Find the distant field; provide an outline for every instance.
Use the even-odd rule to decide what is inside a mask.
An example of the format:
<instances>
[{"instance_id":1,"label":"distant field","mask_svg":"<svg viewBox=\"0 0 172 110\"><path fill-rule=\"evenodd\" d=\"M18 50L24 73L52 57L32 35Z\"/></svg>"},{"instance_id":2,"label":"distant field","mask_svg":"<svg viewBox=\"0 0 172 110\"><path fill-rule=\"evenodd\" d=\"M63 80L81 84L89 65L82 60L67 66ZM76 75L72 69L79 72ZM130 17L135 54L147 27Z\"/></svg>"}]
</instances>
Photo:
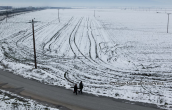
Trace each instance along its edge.
<instances>
[{"instance_id":1,"label":"distant field","mask_svg":"<svg viewBox=\"0 0 172 110\"><path fill-rule=\"evenodd\" d=\"M172 22L170 22L169 29L169 33L167 33L167 12L172 12L172 11L162 10L157 11L155 10L146 10L96 9L94 18L94 9L68 9L60 10L60 19L58 19L58 10L53 9L38 11L19 15L9 18L7 24L4 19L0 24L0 68L12 71L15 73L27 78L35 79L43 83L54 85L63 86L69 89L76 83L83 81L84 85L84 92L111 97L156 104L160 107L168 109L172 108L172 102L171 98L172 90L172 29ZM34 69L33 43L32 26L29 22L35 17L35 33L37 57L38 69Z\"/></svg>"}]
</instances>

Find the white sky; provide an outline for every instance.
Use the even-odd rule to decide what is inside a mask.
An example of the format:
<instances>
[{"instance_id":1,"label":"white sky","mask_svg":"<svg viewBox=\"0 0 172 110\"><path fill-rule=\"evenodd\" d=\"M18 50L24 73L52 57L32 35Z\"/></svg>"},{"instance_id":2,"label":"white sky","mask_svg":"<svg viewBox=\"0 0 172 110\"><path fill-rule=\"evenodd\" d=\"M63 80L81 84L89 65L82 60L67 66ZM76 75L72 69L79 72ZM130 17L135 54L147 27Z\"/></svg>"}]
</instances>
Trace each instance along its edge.
<instances>
[{"instance_id":1,"label":"white sky","mask_svg":"<svg viewBox=\"0 0 172 110\"><path fill-rule=\"evenodd\" d=\"M121 6L159 6L163 7L165 6L172 7L172 0L0 0L0 6L52 6L61 7L61 6L65 7L82 6L97 6L104 7Z\"/></svg>"}]
</instances>

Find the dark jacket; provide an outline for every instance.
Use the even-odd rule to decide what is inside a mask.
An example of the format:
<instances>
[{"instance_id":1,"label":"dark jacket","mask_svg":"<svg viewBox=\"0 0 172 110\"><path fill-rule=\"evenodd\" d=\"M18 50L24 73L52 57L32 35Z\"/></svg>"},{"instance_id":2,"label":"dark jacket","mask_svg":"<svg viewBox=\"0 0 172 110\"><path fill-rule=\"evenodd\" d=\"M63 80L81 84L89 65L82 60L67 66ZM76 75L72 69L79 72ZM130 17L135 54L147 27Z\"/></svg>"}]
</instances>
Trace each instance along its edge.
<instances>
[{"instance_id":1,"label":"dark jacket","mask_svg":"<svg viewBox=\"0 0 172 110\"><path fill-rule=\"evenodd\" d=\"M74 92L77 92L77 88L78 89L76 84L74 87Z\"/></svg>"},{"instance_id":2,"label":"dark jacket","mask_svg":"<svg viewBox=\"0 0 172 110\"><path fill-rule=\"evenodd\" d=\"M84 83L80 82L79 87L81 89L83 89L83 84Z\"/></svg>"}]
</instances>

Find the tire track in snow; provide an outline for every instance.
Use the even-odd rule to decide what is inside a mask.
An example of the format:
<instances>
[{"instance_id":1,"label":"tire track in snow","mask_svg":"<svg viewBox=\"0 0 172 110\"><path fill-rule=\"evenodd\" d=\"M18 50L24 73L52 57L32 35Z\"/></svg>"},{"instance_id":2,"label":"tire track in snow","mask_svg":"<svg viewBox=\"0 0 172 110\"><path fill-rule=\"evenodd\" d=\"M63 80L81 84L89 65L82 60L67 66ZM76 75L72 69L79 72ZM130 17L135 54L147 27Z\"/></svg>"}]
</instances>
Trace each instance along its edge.
<instances>
[{"instance_id":1,"label":"tire track in snow","mask_svg":"<svg viewBox=\"0 0 172 110\"><path fill-rule=\"evenodd\" d=\"M112 65L104 61L100 58L99 57L96 59L99 59L101 64L104 64L101 66L105 66L104 67L109 69L113 71L122 72L126 73L126 71L122 70L115 70L111 68L108 67ZM103 38L102 34L100 34L101 33L103 33L99 30L102 29L97 27L100 27L100 25L96 19L94 20L95 22L94 23L96 24L92 26L95 27L96 27L96 30L99 32L99 35L105 42L104 36ZM108 36L109 40L109 42L115 43L114 42L111 37ZM136 73L138 71L131 71ZM93 25L93 22L92 23ZM96 41L96 40L95 39L95 41ZM115 50L116 50L116 49L115 48Z\"/></svg>"},{"instance_id":2,"label":"tire track in snow","mask_svg":"<svg viewBox=\"0 0 172 110\"><path fill-rule=\"evenodd\" d=\"M76 35L77 32L83 19L83 17L81 18L80 19L72 31L69 38L69 44L72 51L74 55L74 59L75 58L77 57L77 53L76 52L75 53L76 49L73 44L74 44Z\"/></svg>"},{"instance_id":3,"label":"tire track in snow","mask_svg":"<svg viewBox=\"0 0 172 110\"><path fill-rule=\"evenodd\" d=\"M80 54L82 54L84 57L90 61L90 59L87 58L80 50L78 47L76 43L76 40L75 39L76 36L74 36L74 39L70 41L74 41L74 43L77 49L80 52ZM94 70L96 70L96 68L91 67L91 65L89 65L84 62L84 61L82 61L85 64ZM76 50L76 49L73 49L73 51ZM74 78L77 79L77 77ZM73 81L70 80L71 82ZM99 69L98 71L100 71ZM74 53L76 53L74 52ZM69 76L68 77L69 78ZM78 26L79 27L79 26ZM91 48L91 47L90 48ZM76 54L75 54L76 55ZM82 59L81 60L82 60ZM101 71L102 72L102 71ZM105 72L106 73L106 72ZM72 74L72 73L71 74ZM75 75L74 75L75 76ZM67 77L66 77L67 78ZM69 79L68 79L69 80Z\"/></svg>"},{"instance_id":4,"label":"tire track in snow","mask_svg":"<svg viewBox=\"0 0 172 110\"><path fill-rule=\"evenodd\" d=\"M68 37L70 36L66 35L66 31L68 31L66 29L70 28L70 26L72 23L71 21L66 28L65 29L65 31L64 29L62 33L63 33L61 36L62 40L56 42L56 43L54 44L58 46L56 50L58 51L56 52L60 52L60 51L65 44L65 42L70 38ZM70 20L73 20L73 16L72 19ZM68 46L67 47L68 49ZM64 54L63 55L64 57Z\"/></svg>"},{"instance_id":5,"label":"tire track in snow","mask_svg":"<svg viewBox=\"0 0 172 110\"><path fill-rule=\"evenodd\" d=\"M62 32L63 31L68 27L73 18L73 16L62 28L57 31L54 35L45 45L47 45L49 43L50 43L50 44L49 45L49 50L51 50L51 47L54 42L56 42L56 41L60 36ZM52 42L51 44L50 42ZM44 45L44 47L45 47L45 46Z\"/></svg>"},{"instance_id":6,"label":"tire track in snow","mask_svg":"<svg viewBox=\"0 0 172 110\"><path fill-rule=\"evenodd\" d=\"M11 42L8 47L13 48L12 51L17 51L18 56L17 54L17 56L12 56L9 54L8 53L7 57L11 58L9 59L14 58L15 62L16 60L18 61L22 61L23 58L25 61L29 61L31 60L31 56L29 59L25 58L26 55L28 57L33 55L32 52L30 52L31 49L30 48L23 45L21 44L25 43L23 42L28 40L26 39L32 36L32 32L27 33L29 34L23 35L25 34L25 29L24 31L20 31L15 34L15 36L13 36L13 35L8 38L10 39L4 39L7 40L9 42ZM35 29L35 33L43 29L51 24L51 22L55 21L54 20L44 25L40 26L40 27ZM39 51L37 51L37 54L39 54ZM24 38L23 36L24 35Z\"/></svg>"}]
</instances>

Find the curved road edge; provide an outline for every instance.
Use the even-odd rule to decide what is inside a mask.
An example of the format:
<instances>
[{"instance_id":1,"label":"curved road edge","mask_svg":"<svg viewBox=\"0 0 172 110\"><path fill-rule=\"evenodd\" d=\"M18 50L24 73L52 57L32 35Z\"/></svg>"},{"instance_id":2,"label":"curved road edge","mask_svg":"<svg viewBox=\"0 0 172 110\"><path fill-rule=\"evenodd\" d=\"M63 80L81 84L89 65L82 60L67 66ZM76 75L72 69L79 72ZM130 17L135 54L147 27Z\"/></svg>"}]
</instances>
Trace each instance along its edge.
<instances>
[{"instance_id":1,"label":"curved road edge","mask_svg":"<svg viewBox=\"0 0 172 110\"><path fill-rule=\"evenodd\" d=\"M68 90L62 87L46 85L34 80L26 79L23 78L23 77L15 75L13 73L6 71L4 71L0 69L0 85L3 84L0 87L0 89L4 89L8 91L12 90L11 92L18 94L24 97L28 97L35 100L45 102L49 104L51 104L58 105L60 110L70 110L68 109L75 110L159 110L156 105L152 104L143 103L139 102L133 102L121 99L117 99L101 96L97 96L85 93L81 95L82 94L78 94L77 96L70 90ZM16 90L12 89L8 89L11 88L16 88Z\"/></svg>"}]
</instances>

